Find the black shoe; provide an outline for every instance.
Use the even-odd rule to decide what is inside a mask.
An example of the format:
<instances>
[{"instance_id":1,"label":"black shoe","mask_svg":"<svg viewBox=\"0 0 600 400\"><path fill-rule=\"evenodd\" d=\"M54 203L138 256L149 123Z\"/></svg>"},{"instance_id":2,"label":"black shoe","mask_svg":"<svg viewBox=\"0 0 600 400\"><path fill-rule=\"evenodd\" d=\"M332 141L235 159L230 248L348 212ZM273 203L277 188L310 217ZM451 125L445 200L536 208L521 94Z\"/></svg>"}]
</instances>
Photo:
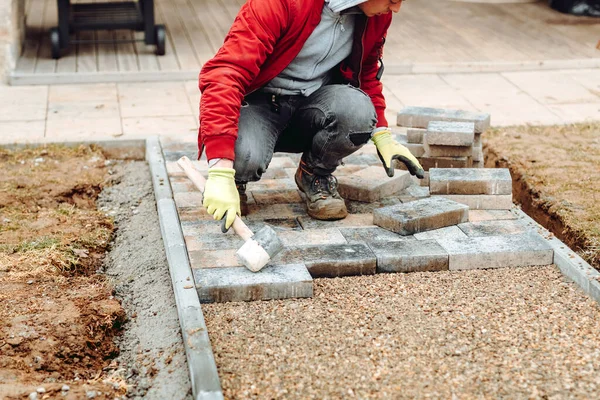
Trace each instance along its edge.
<instances>
[{"instance_id":1,"label":"black shoe","mask_svg":"<svg viewBox=\"0 0 600 400\"><path fill-rule=\"evenodd\" d=\"M308 212L311 217L321 220L336 220L345 218L348 214L344 200L339 194L337 190L337 179L332 175L319 175L312 173L305 163L301 161L295 175L295 180L299 189L305 194Z\"/></svg>"}]
</instances>

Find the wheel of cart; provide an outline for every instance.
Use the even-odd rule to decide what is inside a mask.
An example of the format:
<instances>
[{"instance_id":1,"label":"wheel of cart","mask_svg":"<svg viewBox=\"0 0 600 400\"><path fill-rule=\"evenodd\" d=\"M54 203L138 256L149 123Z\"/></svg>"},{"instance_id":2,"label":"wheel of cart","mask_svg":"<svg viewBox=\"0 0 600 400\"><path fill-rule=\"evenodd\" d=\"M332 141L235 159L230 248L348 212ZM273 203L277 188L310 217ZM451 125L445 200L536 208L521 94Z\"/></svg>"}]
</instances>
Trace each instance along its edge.
<instances>
[{"instance_id":1,"label":"wheel of cart","mask_svg":"<svg viewBox=\"0 0 600 400\"><path fill-rule=\"evenodd\" d=\"M156 25L155 30L155 34L156 54L159 55L164 55L166 51L165 47L166 45L166 29L164 25Z\"/></svg>"},{"instance_id":2,"label":"wheel of cart","mask_svg":"<svg viewBox=\"0 0 600 400\"><path fill-rule=\"evenodd\" d=\"M71 4L69 0L57 0L58 12L58 27L50 29L50 40L52 48L52 58L58 59L63 51L67 50L71 43L89 43L89 41L72 40L69 35L85 30L103 30L130 29L144 32L144 43L148 45L156 45L155 54L160 55L165 55L166 33L165 25L155 25L153 0L124 1L101 3L83 3ZM116 42L129 42L132 40L120 40ZM100 44L104 41L94 41Z\"/></svg>"},{"instance_id":3,"label":"wheel of cart","mask_svg":"<svg viewBox=\"0 0 600 400\"><path fill-rule=\"evenodd\" d=\"M57 28L51 28L50 31L51 53L53 59L58 59L60 56L61 47L59 29Z\"/></svg>"}]
</instances>

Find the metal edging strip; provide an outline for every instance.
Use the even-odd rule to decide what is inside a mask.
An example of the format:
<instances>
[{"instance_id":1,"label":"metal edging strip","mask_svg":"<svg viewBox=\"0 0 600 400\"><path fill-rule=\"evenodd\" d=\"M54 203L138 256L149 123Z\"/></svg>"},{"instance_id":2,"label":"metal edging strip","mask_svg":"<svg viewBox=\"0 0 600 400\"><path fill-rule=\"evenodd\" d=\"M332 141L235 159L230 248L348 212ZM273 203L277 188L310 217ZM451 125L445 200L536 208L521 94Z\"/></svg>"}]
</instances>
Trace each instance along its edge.
<instances>
[{"instance_id":1,"label":"metal edging strip","mask_svg":"<svg viewBox=\"0 0 600 400\"><path fill-rule=\"evenodd\" d=\"M146 159L150 167L161 229L176 301L178 313L190 376L194 399L211 400L222 400L223 396L217 369L199 299L190 265L177 211L172 195L160 142L158 137L147 138L146 147Z\"/></svg>"}]
</instances>

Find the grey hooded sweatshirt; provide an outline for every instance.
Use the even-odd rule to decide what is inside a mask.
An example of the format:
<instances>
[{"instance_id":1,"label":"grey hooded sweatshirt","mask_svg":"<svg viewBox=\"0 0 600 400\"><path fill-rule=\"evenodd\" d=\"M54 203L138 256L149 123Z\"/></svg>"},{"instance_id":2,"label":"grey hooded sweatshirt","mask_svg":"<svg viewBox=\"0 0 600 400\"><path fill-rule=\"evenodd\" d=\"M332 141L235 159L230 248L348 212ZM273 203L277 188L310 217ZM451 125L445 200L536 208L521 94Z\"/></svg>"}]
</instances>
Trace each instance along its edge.
<instances>
[{"instance_id":1,"label":"grey hooded sweatshirt","mask_svg":"<svg viewBox=\"0 0 600 400\"><path fill-rule=\"evenodd\" d=\"M307 40L299 53L291 63L277 76L265 85L263 91L280 95L299 95L308 96L332 80L332 70L351 53L356 14L363 12L356 5L366 0L325 0L320 22Z\"/></svg>"}]
</instances>

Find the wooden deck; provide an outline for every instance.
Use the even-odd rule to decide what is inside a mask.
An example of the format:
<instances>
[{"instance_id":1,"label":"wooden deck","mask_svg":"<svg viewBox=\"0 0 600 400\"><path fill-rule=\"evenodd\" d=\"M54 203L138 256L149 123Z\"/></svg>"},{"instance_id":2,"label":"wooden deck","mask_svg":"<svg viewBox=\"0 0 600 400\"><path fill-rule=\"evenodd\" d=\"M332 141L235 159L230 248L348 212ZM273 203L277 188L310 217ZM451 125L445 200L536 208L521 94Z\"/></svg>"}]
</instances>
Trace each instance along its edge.
<instances>
[{"instance_id":1,"label":"wooden deck","mask_svg":"<svg viewBox=\"0 0 600 400\"><path fill-rule=\"evenodd\" d=\"M542 68L587 68L600 66L600 51L596 47L600 38L600 19L564 15L549 8L546 1L526 4L482 4L444 0L411 0L405 3L391 26L385 51L386 74L522 70ZM84 44L72 45L70 51L58 60L51 59L48 29L57 25L56 0L27 0L27 37L23 53L10 77L11 84L36 84L89 82L196 79L201 65L217 51L243 0L155 0L156 21L167 26L167 39L166 56L154 56L154 47L145 45L141 42L121 44ZM143 38L142 32L122 31L99 31L79 34L80 39L120 39Z\"/></svg>"}]
</instances>

